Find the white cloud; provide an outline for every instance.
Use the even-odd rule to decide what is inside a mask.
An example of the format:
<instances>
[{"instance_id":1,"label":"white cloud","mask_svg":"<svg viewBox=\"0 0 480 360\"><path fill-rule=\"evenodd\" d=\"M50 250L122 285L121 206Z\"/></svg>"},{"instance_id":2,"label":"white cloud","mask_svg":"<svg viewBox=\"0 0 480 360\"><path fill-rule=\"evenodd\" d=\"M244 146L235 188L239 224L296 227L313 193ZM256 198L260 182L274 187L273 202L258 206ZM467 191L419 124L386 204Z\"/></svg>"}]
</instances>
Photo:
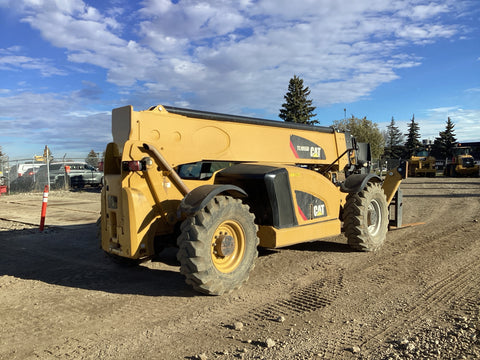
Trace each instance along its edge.
<instances>
[{"instance_id":1,"label":"white cloud","mask_svg":"<svg viewBox=\"0 0 480 360\"><path fill-rule=\"evenodd\" d=\"M402 38L413 41L416 43L429 43L434 41L440 38L449 38L455 35L458 30L454 26L436 25L417 25L413 24L413 25L404 26L402 29L398 30L397 35Z\"/></svg>"},{"instance_id":2,"label":"white cloud","mask_svg":"<svg viewBox=\"0 0 480 360\"><path fill-rule=\"evenodd\" d=\"M231 93L236 96L239 89L250 94L241 96L244 106L255 107L254 101L262 96L263 106L274 112L288 80L294 73L304 75L314 94L321 94L318 105L327 105L342 101L354 101L364 97L383 83L398 79L397 69L419 66L422 60L404 51L404 47L414 43L420 44L454 36L459 31L454 26L428 20L445 12L449 7L444 4L429 3L412 7L408 1L371 1L367 3L346 1L284 1L262 0L254 4L250 3L236 8L220 0L206 3L189 1L166 5L161 1L147 1L141 12L144 17L141 26L141 33L149 47L162 57L170 55L173 59L161 79L170 79L177 89L194 92L204 102L204 82L209 83L208 92L221 103L227 95L216 97L217 93ZM179 77L186 74L177 67L178 62L186 64L194 64L197 76L188 78L188 82ZM221 8L223 14L233 14L226 27L215 23ZM154 6L160 7L157 12L153 11ZM270 94L266 97L264 91Z\"/></svg>"},{"instance_id":3,"label":"white cloud","mask_svg":"<svg viewBox=\"0 0 480 360\"><path fill-rule=\"evenodd\" d=\"M85 8L73 16L72 14L60 11L57 9L50 11L40 11L29 15L24 18L24 21L29 23L33 27L39 30L44 38L55 46L67 49L71 51L79 51L87 49L95 51L100 51L102 46L124 46L127 42L114 34L111 30L111 24L117 24L114 21L96 16L97 20L94 20L89 13L89 8Z\"/></svg>"},{"instance_id":4,"label":"white cloud","mask_svg":"<svg viewBox=\"0 0 480 360\"><path fill-rule=\"evenodd\" d=\"M433 2L425 5L424 4L413 6L410 8L399 11L399 14L406 17L409 17L416 20L424 20L429 18L434 17L440 14L449 12L449 8L447 4L437 4Z\"/></svg>"},{"instance_id":5,"label":"white cloud","mask_svg":"<svg viewBox=\"0 0 480 360\"><path fill-rule=\"evenodd\" d=\"M47 77L55 75L66 75L65 71L57 68L52 64L52 60L44 58L33 58L20 54L23 52L20 46L16 46L5 49L0 49L0 70L20 71L21 70L34 70L39 71L42 76Z\"/></svg>"},{"instance_id":6,"label":"white cloud","mask_svg":"<svg viewBox=\"0 0 480 360\"><path fill-rule=\"evenodd\" d=\"M465 90L466 93L476 93L480 92L480 87L478 88L470 88Z\"/></svg>"},{"instance_id":7,"label":"white cloud","mask_svg":"<svg viewBox=\"0 0 480 360\"><path fill-rule=\"evenodd\" d=\"M174 2L167 0L147 0L134 4L140 7L131 11L117 7L102 9L93 2L86 3L78 0L0 0L0 7L14 11L49 43L66 51L66 60L76 64L71 70L89 64L105 70L104 78L117 86L123 100L133 100L138 104L165 103L239 113L244 109L258 109L271 114L277 114L290 78L295 74L303 77L310 88L316 107L367 99L380 85L400 79L400 70L420 66L423 60L414 54L412 45L425 44L462 35L462 28L451 22L463 10L457 1L403 0L378 0L362 1L340 0L267 0L231 2L222 0L205 1L185 0ZM35 125L19 110L21 101L38 106L38 123L52 129L57 119L68 126L65 135L77 125L79 113L83 119L105 118L105 113L91 114L80 107L81 98L95 100L103 94L97 83L84 81L82 85L76 84L77 90L66 95L22 93L12 93L10 89L3 89L0 113L19 121L7 123L6 128L24 130ZM24 48L16 47L0 50L0 69L11 71L30 69L47 76L64 74L52 59L30 57ZM455 108L450 109L465 124L476 112ZM436 110L425 118L444 122L445 111ZM438 133L438 129L428 128L429 120L425 126L426 134ZM59 116L52 120L51 109L56 109ZM94 126L86 126L85 135L94 130ZM46 129L42 135L54 137ZM102 123L102 129L109 133L107 126ZM458 131L464 131L459 121Z\"/></svg>"},{"instance_id":8,"label":"white cloud","mask_svg":"<svg viewBox=\"0 0 480 360\"><path fill-rule=\"evenodd\" d=\"M221 0L209 1L185 0L175 3L168 0L144 0L136 14L127 20L137 23L125 23L122 11L110 8L105 13L81 1L65 0L61 1L29 0L16 5L23 14L23 20L39 31L45 39L55 46L67 49L67 57L70 62L91 64L107 70L107 80L121 86L133 86L143 82L160 84L188 95L189 101L204 100L208 98L221 104L229 102L227 93L234 94L238 107L263 107L275 113L289 78L294 74L301 74L310 85L313 95L319 95L318 106L362 99L381 84L398 79L397 69L419 66L422 61L404 49L411 44L422 44L455 36L460 30L453 25L447 25L438 20L441 15L456 8L449 2L374 0L366 2L343 0L306 0L293 2L288 0L270 0L231 2ZM178 100L178 94L173 94L165 100ZM262 98L263 105L258 104L258 98Z\"/></svg>"},{"instance_id":9,"label":"white cloud","mask_svg":"<svg viewBox=\"0 0 480 360\"><path fill-rule=\"evenodd\" d=\"M429 109L428 110L429 113L438 115L439 114L443 116L443 115L447 115L447 118L450 112L454 111L459 108L456 106L450 106L448 107L441 107Z\"/></svg>"},{"instance_id":10,"label":"white cloud","mask_svg":"<svg viewBox=\"0 0 480 360\"><path fill-rule=\"evenodd\" d=\"M467 109L457 106L452 106L448 107L444 107L429 109L425 121L426 123L430 124L429 136L434 137L438 137L439 131L444 131L448 117L450 117L452 121L455 125L454 130L457 140L461 142L476 141L480 141L480 116L480 109ZM442 124L440 128L438 128L438 124Z\"/></svg>"},{"instance_id":11,"label":"white cloud","mask_svg":"<svg viewBox=\"0 0 480 360\"><path fill-rule=\"evenodd\" d=\"M75 93L62 95L50 93L38 94L30 92L24 92L16 93L8 92L0 95L0 114L9 114L0 116L2 130L0 137L3 150L13 158L32 156L32 148L39 154L47 143L56 156L80 151L87 151L91 149L103 150L107 142L111 141L110 116L110 111L86 110Z\"/></svg>"},{"instance_id":12,"label":"white cloud","mask_svg":"<svg viewBox=\"0 0 480 360\"><path fill-rule=\"evenodd\" d=\"M480 115L480 109L467 109L454 105L421 110L418 110L415 114L415 122L419 124L420 129L421 139L428 139L433 140L439 136L439 132L445 130L448 117L450 117L455 126L454 131L457 141L462 142L467 142L480 141ZM398 119L395 117L396 124L405 135L407 132L407 126L411 119ZM379 122L379 129L385 129L391 122Z\"/></svg>"},{"instance_id":13,"label":"white cloud","mask_svg":"<svg viewBox=\"0 0 480 360\"><path fill-rule=\"evenodd\" d=\"M114 18L102 15L97 9L86 5L81 1L42 1L23 1L22 6L23 16L22 21L29 23L32 27L40 31L42 37L56 47L68 49L68 61L92 64L107 69L109 78L121 85L129 85L144 77L137 77L131 69L140 69L142 63L152 67L157 59L148 49L137 45L135 41L121 38L116 32L121 32L122 26ZM112 14L120 14L120 11L113 11ZM120 71L123 76L117 76Z\"/></svg>"},{"instance_id":14,"label":"white cloud","mask_svg":"<svg viewBox=\"0 0 480 360\"><path fill-rule=\"evenodd\" d=\"M139 13L150 17L154 16L158 16L164 14L172 8L173 4L170 0L146 0L141 2L141 4L142 8L140 9Z\"/></svg>"}]
</instances>

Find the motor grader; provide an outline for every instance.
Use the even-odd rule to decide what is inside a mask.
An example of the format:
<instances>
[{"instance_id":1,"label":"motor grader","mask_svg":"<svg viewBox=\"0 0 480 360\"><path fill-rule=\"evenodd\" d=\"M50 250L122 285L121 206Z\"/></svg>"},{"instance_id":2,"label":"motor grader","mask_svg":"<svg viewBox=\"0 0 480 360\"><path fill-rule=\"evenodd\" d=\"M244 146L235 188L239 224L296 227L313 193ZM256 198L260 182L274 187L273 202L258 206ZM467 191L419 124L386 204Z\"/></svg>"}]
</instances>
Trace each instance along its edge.
<instances>
[{"instance_id":1,"label":"motor grader","mask_svg":"<svg viewBox=\"0 0 480 360\"><path fill-rule=\"evenodd\" d=\"M389 223L401 221L401 201L398 197L400 181L407 175L405 165L390 171L384 180L368 172L369 148L367 144L358 144L350 134L337 132L333 128L291 123L184 109L159 105L144 111L134 111L130 105L112 111L113 142L106 146L104 165L104 186L102 190L100 231L102 249L116 260L135 263L153 258L166 247L176 243L181 272L195 291L215 295L231 292L246 282L258 256L257 247L278 248L337 235L344 231L350 246L360 251L375 251L384 243ZM390 204L395 204L395 211L389 211Z\"/></svg>"}]
</instances>

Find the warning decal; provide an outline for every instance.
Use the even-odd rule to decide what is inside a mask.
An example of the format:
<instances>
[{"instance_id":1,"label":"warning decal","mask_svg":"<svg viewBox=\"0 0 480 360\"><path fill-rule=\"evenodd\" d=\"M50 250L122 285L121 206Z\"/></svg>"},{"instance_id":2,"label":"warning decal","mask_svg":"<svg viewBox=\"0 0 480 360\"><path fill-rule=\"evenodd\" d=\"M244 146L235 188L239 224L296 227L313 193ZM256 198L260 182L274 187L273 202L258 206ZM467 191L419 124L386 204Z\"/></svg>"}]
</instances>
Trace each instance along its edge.
<instances>
[{"instance_id":1,"label":"warning decal","mask_svg":"<svg viewBox=\"0 0 480 360\"><path fill-rule=\"evenodd\" d=\"M314 159L325 160L326 158L324 150L318 145L304 138L294 135L290 135L290 146L296 158L303 159Z\"/></svg>"},{"instance_id":2,"label":"warning decal","mask_svg":"<svg viewBox=\"0 0 480 360\"><path fill-rule=\"evenodd\" d=\"M295 194L298 207L298 211L303 220L311 220L327 216L325 204L322 200L308 193L296 190Z\"/></svg>"}]
</instances>

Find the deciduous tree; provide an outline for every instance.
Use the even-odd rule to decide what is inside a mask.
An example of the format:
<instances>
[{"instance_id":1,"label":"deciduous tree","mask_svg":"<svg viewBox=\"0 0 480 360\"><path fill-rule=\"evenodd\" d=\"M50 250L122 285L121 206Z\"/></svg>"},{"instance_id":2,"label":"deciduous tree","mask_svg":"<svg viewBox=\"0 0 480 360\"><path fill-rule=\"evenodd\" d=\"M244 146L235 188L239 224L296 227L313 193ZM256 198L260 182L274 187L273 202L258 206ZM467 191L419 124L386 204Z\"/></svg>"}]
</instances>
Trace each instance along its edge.
<instances>
[{"instance_id":1,"label":"deciduous tree","mask_svg":"<svg viewBox=\"0 0 480 360\"><path fill-rule=\"evenodd\" d=\"M352 117L346 119L334 121L334 127L340 131L349 131L355 138L357 142L365 142L370 144L373 159L379 159L384 151L385 140L378 128L378 125L369 120L365 117L361 119L357 118L352 115Z\"/></svg>"}]
</instances>

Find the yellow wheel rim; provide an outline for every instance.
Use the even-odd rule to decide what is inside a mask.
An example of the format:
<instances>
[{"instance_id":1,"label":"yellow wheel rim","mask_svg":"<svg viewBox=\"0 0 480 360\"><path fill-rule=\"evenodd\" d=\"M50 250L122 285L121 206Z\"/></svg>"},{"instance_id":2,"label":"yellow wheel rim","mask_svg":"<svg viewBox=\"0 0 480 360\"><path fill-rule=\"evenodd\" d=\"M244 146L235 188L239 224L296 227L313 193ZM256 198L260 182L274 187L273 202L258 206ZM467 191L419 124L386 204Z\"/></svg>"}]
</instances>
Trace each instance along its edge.
<instances>
[{"instance_id":1,"label":"yellow wheel rim","mask_svg":"<svg viewBox=\"0 0 480 360\"><path fill-rule=\"evenodd\" d=\"M211 256L213 264L217 270L223 273L229 273L233 271L238 267L242 260L245 252L245 234L241 225L233 220L228 220L221 223L214 232L211 243Z\"/></svg>"}]
</instances>

